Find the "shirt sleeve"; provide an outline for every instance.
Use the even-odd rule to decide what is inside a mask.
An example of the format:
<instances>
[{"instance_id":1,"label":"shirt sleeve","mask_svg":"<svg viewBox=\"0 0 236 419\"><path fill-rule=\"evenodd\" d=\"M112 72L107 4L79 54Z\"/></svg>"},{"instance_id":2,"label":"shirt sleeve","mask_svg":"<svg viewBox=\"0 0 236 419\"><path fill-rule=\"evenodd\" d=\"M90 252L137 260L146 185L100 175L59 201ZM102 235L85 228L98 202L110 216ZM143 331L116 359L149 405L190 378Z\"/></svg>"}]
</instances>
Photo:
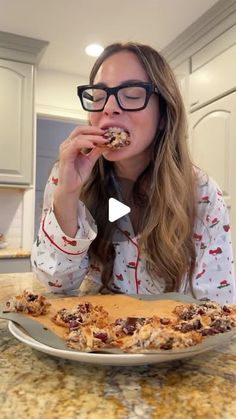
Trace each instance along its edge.
<instances>
[{"instance_id":1,"label":"shirt sleeve","mask_svg":"<svg viewBox=\"0 0 236 419\"><path fill-rule=\"evenodd\" d=\"M78 229L75 237L72 238L63 233L58 223L53 210L53 195L58 183L58 169L56 164L52 171L45 187L42 217L37 238L33 246L31 260L33 269L40 281L49 288L53 293L61 293L78 289L89 269L90 264L87 252L92 241L96 238L97 232L97 228L93 218L83 203L78 200Z\"/></svg>"},{"instance_id":2,"label":"shirt sleeve","mask_svg":"<svg viewBox=\"0 0 236 419\"><path fill-rule=\"evenodd\" d=\"M195 242L197 256L195 270L193 277L193 288L196 299L205 298L224 304L227 303L231 304L236 302L235 278L234 269L232 242L230 228L228 211L220 189L214 181L209 178L206 183L200 187L200 193L198 201L198 220L196 224L193 238Z\"/></svg>"}]
</instances>

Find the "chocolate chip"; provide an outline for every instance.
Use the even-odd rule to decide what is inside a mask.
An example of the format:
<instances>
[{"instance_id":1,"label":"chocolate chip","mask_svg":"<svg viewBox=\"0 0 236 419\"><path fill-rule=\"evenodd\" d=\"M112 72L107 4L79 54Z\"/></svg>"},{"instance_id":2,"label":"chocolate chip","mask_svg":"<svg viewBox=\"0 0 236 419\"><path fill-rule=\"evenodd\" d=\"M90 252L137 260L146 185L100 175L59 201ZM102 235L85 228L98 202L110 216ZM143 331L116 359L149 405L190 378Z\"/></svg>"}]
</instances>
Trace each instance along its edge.
<instances>
[{"instance_id":1,"label":"chocolate chip","mask_svg":"<svg viewBox=\"0 0 236 419\"><path fill-rule=\"evenodd\" d=\"M146 319L144 318L128 317L125 323L124 322L123 331L127 334L132 335L138 327L139 326L141 326L145 324Z\"/></svg>"},{"instance_id":2,"label":"chocolate chip","mask_svg":"<svg viewBox=\"0 0 236 419\"><path fill-rule=\"evenodd\" d=\"M168 318L160 318L160 322L162 325L166 325L170 324L171 320Z\"/></svg>"},{"instance_id":3,"label":"chocolate chip","mask_svg":"<svg viewBox=\"0 0 236 419\"><path fill-rule=\"evenodd\" d=\"M222 310L226 313L231 313L231 312L230 308L225 305L222 307Z\"/></svg>"},{"instance_id":4,"label":"chocolate chip","mask_svg":"<svg viewBox=\"0 0 236 419\"><path fill-rule=\"evenodd\" d=\"M170 337L166 342L160 345L160 349L167 350L168 350L173 348L174 338L172 337Z\"/></svg>"}]
</instances>

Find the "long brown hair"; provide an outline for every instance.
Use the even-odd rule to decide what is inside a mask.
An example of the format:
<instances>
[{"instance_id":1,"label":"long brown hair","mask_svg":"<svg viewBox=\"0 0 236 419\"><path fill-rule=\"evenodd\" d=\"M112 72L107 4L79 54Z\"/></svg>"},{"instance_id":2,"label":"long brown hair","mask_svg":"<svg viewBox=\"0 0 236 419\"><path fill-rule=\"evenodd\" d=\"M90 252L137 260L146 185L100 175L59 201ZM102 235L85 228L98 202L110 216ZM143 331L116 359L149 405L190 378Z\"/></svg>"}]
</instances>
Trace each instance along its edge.
<instances>
[{"instance_id":1,"label":"long brown hair","mask_svg":"<svg viewBox=\"0 0 236 419\"><path fill-rule=\"evenodd\" d=\"M179 89L172 71L163 57L155 50L149 46L136 43L116 43L107 47L94 64L90 76L90 83L93 83L98 70L104 61L113 54L122 51L129 51L135 54L144 68L149 78L158 88L161 119L162 123L153 140L153 149L152 158L148 166L137 180L133 192L134 202L142 207L143 215L142 227L139 239L139 245L142 256L146 261L147 270L154 281L160 278L164 279L166 286L165 291L178 291L183 278L187 273L192 288L191 279L196 257L192 235L196 212L196 182L192 163L190 159L187 142L187 132L185 110ZM115 249L112 243L113 225L107 222L107 212L108 198L117 194L112 180L113 164L101 157L95 165L89 179L83 188L81 198L88 207L95 219L98 227L98 235L89 250L90 259L99 261L103 265L102 278L103 288L109 289L109 285L112 279L112 272L115 255ZM148 196L144 193L143 183L148 181L149 189Z\"/></svg>"}]
</instances>

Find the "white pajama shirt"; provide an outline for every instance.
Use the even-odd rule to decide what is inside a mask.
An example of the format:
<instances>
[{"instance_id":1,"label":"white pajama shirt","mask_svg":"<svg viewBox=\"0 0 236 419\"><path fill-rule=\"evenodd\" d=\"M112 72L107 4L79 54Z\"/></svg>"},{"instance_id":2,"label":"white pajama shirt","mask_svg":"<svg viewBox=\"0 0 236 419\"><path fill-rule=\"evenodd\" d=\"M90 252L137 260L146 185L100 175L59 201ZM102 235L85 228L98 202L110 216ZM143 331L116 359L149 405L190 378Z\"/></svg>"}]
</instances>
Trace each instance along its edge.
<instances>
[{"instance_id":1,"label":"white pajama shirt","mask_svg":"<svg viewBox=\"0 0 236 419\"><path fill-rule=\"evenodd\" d=\"M63 233L57 221L53 211L53 194L58 182L58 168L55 164L48 180L45 190L43 212L39 233L32 252L32 266L39 279L54 293L64 293L78 290L90 293L98 293L101 286L101 266L95 261L90 261L87 253L91 242L95 239L97 232L96 222L83 203L78 200L78 223L79 227L76 236L72 238ZM193 288L196 299L207 298L222 303L236 303L236 298L234 269L230 228L227 208L221 192L215 182L199 171L198 176L198 206L193 238L195 244L197 257L193 277ZM152 279L147 272L144 259L139 251L138 238L134 236L133 228L128 215L119 220L113 242L115 246L116 255L114 260L113 275L110 287L116 292L132 294L158 294L164 292L164 281L160 278ZM180 293L191 294L187 276L183 278Z\"/></svg>"}]
</instances>

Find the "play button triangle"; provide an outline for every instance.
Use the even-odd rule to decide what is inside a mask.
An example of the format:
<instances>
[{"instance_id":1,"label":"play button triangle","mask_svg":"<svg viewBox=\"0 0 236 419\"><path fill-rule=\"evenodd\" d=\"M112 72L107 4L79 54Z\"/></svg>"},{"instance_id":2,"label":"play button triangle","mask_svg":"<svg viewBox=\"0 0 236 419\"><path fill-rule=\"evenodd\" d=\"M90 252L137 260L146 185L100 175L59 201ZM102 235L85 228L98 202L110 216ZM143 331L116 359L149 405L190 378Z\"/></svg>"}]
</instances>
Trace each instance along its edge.
<instances>
[{"instance_id":1,"label":"play button triangle","mask_svg":"<svg viewBox=\"0 0 236 419\"><path fill-rule=\"evenodd\" d=\"M130 207L129 207L121 202L113 198L109 198L108 217L109 221L112 222L113 222L128 214L131 210Z\"/></svg>"}]
</instances>

